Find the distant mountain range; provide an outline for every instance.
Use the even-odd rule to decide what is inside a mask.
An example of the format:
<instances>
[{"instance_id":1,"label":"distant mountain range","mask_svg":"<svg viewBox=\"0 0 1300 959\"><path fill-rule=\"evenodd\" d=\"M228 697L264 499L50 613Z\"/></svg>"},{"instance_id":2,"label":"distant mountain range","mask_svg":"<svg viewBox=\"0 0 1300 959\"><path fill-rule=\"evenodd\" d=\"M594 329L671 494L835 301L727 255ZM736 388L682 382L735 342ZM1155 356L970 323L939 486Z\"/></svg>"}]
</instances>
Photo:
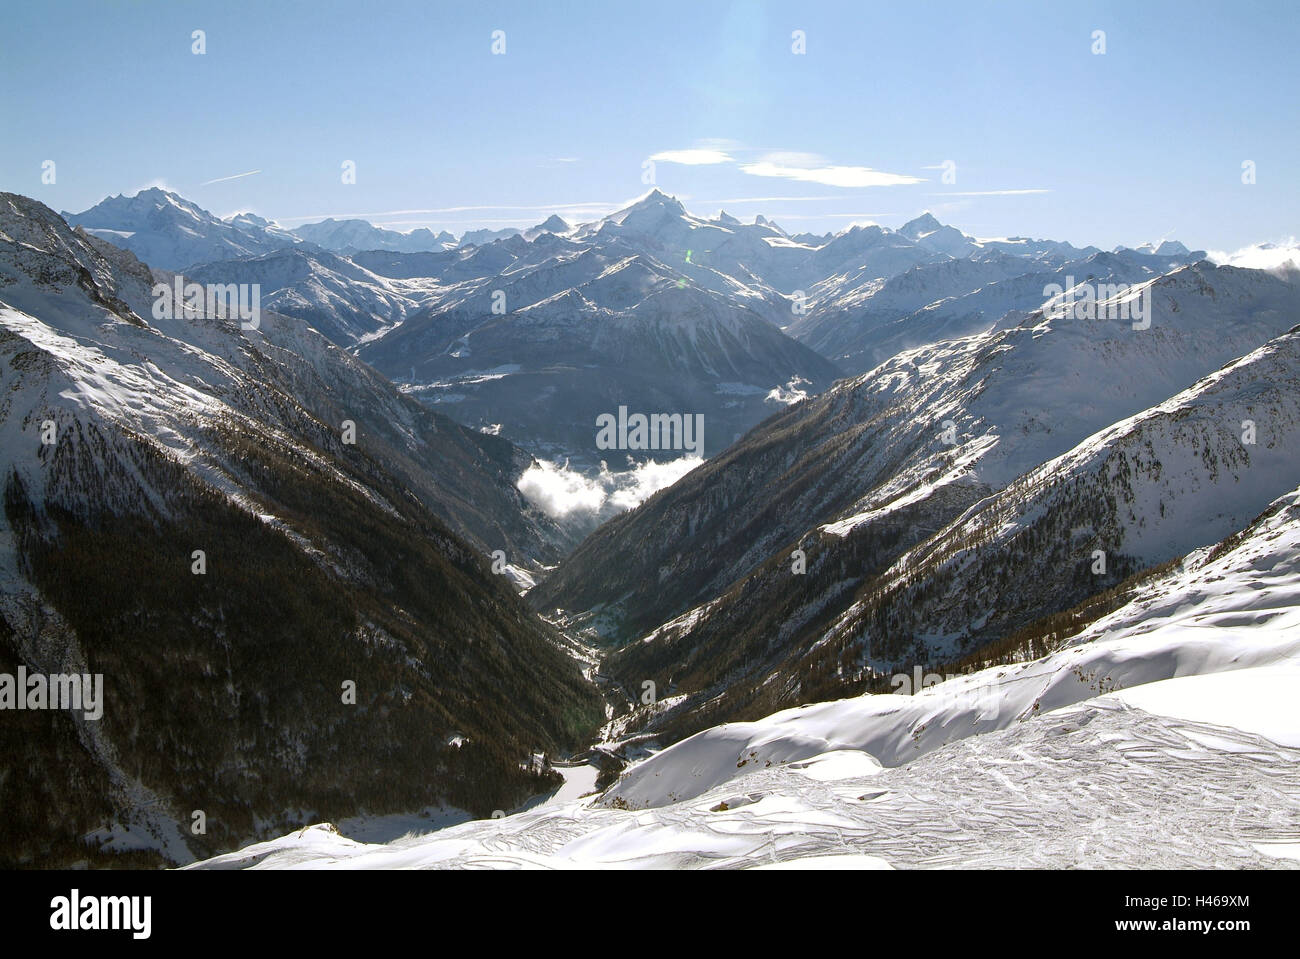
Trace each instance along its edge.
<instances>
[{"instance_id":1,"label":"distant mountain range","mask_svg":"<svg viewBox=\"0 0 1300 959\"><path fill-rule=\"evenodd\" d=\"M498 432L539 455L568 459L589 471L602 461L678 458L683 449L609 450L597 446L594 423L606 414L704 416L705 455L714 455L782 406L820 392L842 375L863 372L902 349L999 328L1047 301L1044 288L1053 283L1143 282L1197 257L1174 242L1151 250L1107 253L1062 242L1019 238L976 240L926 214L896 230L857 226L838 234L790 236L762 215L747 225L724 212L706 220L657 190L608 217L575 226L554 215L530 230L466 233L459 246L448 234L399 234L356 220L329 220L288 231L249 215L221 221L174 194L149 189L132 198L114 197L68 220L163 267L184 269L206 283L258 283L270 308L305 321L388 376L416 398L476 428Z\"/></svg>"},{"instance_id":2,"label":"distant mountain range","mask_svg":"<svg viewBox=\"0 0 1300 959\"><path fill-rule=\"evenodd\" d=\"M516 229L466 231L459 240L447 231L436 233L423 227L405 233L379 227L361 219L326 219L290 229L248 212L221 219L178 194L156 187L145 189L132 196L111 196L79 214L62 213L67 222L131 251L154 267L179 270L214 261L261 254L306 243L330 252L350 254L363 251L424 252L448 250L464 245L478 245L521 234L531 239L540 232L568 228L558 215L527 231Z\"/></svg>"}]
</instances>

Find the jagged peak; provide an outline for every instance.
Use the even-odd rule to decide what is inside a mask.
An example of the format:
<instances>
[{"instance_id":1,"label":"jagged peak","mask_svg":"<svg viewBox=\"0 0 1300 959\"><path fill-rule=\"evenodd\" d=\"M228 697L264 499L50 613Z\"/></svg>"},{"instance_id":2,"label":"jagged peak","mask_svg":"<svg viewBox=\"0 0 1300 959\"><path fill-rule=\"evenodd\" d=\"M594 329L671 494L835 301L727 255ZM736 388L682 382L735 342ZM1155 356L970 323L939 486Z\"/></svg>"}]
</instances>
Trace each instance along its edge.
<instances>
[{"instance_id":1,"label":"jagged peak","mask_svg":"<svg viewBox=\"0 0 1300 959\"><path fill-rule=\"evenodd\" d=\"M945 228L945 224L940 221L929 211L925 211L920 215L904 224L898 232L913 239Z\"/></svg>"},{"instance_id":2,"label":"jagged peak","mask_svg":"<svg viewBox=\"0 0 1300 959\"><path fill-rule=\"evenodd\" d=\"M681 202L675 197L664 193L655 186L623 211L625 213L643 209L660 208L665 208L684 213L685 209Z\"/></svg>"}]
</instances>

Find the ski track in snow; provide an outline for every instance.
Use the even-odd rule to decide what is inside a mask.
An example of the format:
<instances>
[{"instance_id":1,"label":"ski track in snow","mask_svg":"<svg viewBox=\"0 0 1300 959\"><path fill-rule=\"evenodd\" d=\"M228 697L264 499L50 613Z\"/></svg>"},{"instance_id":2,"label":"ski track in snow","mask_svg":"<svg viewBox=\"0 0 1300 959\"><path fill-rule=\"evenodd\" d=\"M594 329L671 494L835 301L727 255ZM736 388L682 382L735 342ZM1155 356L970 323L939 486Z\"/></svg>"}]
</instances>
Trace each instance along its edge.
<instances>
[{"instance_id":1,"label":"ski track in snow","mask_svg":"<svg viewBox=\"0 0 1300 959\"><path fill-rule=\"evenodd\" d=\"M501 820L477 821L427 836L382 846L354 843L321 824L199 865L211 868L343 867L348 868L741 868L818 857L846 857L845 866L907 868L1296 868L1285 847L1300 841L1300 752L1240 730L1165 717L1128 707L1112 695L1069 707L1008 730L957 742L906 765L869 774L849 763L820 779L789 764L759 770L686 802L643 811L601 809L587 800L554 805Z\"/></svg>"}]
</instances>

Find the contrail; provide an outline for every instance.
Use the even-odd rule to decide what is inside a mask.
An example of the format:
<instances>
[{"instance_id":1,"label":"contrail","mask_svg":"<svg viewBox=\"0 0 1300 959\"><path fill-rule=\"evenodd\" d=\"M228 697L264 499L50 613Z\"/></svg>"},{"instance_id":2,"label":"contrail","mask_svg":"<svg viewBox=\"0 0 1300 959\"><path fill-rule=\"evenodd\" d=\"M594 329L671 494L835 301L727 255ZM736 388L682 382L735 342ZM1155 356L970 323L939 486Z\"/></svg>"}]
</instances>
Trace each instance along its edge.
<instances>
[{"instance_id":1,"label":"contrail","mask_svg":"<svg viewBox=\"0 0 1300 959\"><path fill-rule=\"evenodd\" d=\"M248 172L220 178L213 179L200 184L202 186L210 185L214 183L227 181L261 173L261 169Z\"/></svg>"}]
</instances>

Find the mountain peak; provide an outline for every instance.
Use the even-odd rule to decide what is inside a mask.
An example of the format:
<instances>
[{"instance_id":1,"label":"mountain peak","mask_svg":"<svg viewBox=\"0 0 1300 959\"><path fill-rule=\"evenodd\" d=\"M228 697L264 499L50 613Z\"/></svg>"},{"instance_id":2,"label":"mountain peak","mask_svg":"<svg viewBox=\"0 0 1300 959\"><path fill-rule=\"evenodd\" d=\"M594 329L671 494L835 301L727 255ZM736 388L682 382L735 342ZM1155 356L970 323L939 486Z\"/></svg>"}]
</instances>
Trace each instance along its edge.
<instances>
[{"instance_id":1,"label":"mountain peak","mask_svg":"<svg viewBox=\"0 0 1300 959\"><path fill-rule=\"evenodd\" d=\"M1191 251L1182 243L1175 240L1164 240L1155 250L1156 255L1165 256L1191 256Z\"/></svg>"},{"instance_id":2,"label":"mountain peak","mask_svg":"<svg viewBox=\"0 0 1300 959\"><path fill-rule=\"evenodd\" d=\"M784 230L776 222L771 220L760 214L755 216L753 225L759 227L767 228L783 235L786 235Z\"/></svg>"},{"instance_id":3,"label":"mountain peak","mask_svg":"<svg viewBox=\"0 0 1300 959\"><path fill-rule=\"evenodd\" d=\"M665 208L684 213L685 209L677 198L664 193L656 187L635 202L629 209Z\"/></svg>"},{"instance_id":4,"label":"mountain peak","mask_svg":"<svg viewBox=\"0 0 1300 959\"><path fill-rule=\"evenodd\" d=\"M663 229L673 229L673 223L686 230L687 211L675 197L668 196L656 188L652 189L629 206L610 214L600 221L602 228L626 229L639 233L659 234Z\"/></svg>"},{"instance_id":5,"label":"mountain peak","mask_svg":"<svg viewBox=\"0 0 1300 959\"><path fill-rule=\"evenodd\" d=\"M192 212L196 212L211 216L208 212L192 201L175 192L158 187L151 187L137 192L133 198L123 198L137 206L143 203L149 203L158 206L175 206Z\"/></svg>"},{"instance_id":6,"label":"mountain peak","mask_svg":"<svg viewBox=\"0 0 1300 959\"><path fill-rule=\"evenodd\" d=\"M169 197L176 199L182 199L179 195L158 187L149 187L137 191L134 195L128 195L124 193L116 195L115 199L131 199L140 200L155 199Z\"/></svg>"},{"instance_id":7,"label":"mountain peak","mask_svg":"<svg viewBox=\"0 0 1300 959\"><path fill-rule=\"evenodd\" d=\"M928 211L927 211L902 226L898 232L912 239L943 229L944 225Z\"/></svg>"},{"instance_id":8,"label":"mountain peak","mask_svg":"<svg viewBox=\"0 0 1300 959\"><path fill-rule=\"evenodd\" d=\"M226 218L225 222L240 224L249 224L261 227L269 227L274 225L272 222L251 212L242 212Z\"/></svg>"}]
</instances>

